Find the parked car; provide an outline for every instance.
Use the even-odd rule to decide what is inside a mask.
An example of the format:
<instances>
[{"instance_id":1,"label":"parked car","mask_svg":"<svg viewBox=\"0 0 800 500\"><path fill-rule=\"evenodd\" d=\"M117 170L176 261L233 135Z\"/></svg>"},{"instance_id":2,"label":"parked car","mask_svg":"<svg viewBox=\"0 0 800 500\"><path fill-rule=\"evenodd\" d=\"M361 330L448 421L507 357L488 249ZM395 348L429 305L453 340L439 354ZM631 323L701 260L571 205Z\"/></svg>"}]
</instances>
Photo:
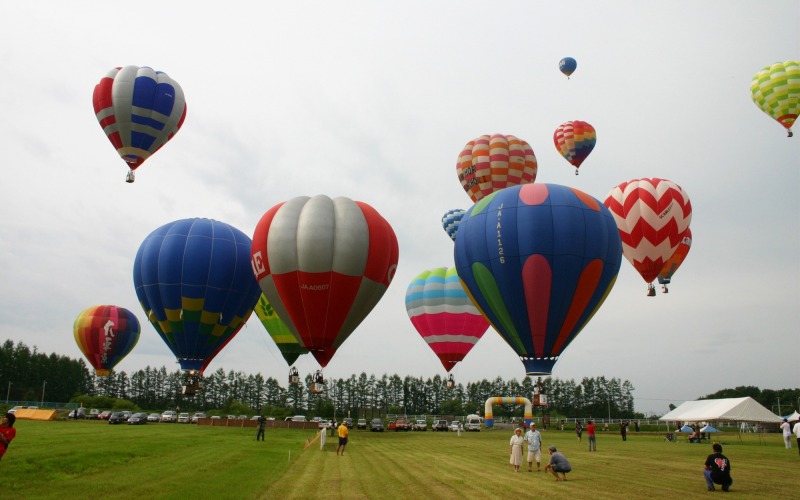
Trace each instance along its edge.
<instances>
[{"instance_id":1,"label":"parked car","mask_svg":"<svg viewBox=\"0 0 800 500\"><path fill-rule=\"evenodd\" d=\"M124 422L125 420L123 416L122 412L112 412L108 419L108 423L111 424L120 424Z\"/></svg>"},{"instance_id":2,"label":"parked car","mask_svg":"<svg viewBox=\"0 0 800 500\"><path fill-rule=\"evenodd\" d=\"M479 432L481 429L481 418L477 415L468 415L466 421L464 428L467 431L475 431Z\"/></svg>"},{"instance_id":3,"label":"parked car","mask_svg":"<svg viewBox=\"0 0 800 500\"><path fill-rule=\"evenodd\" d=\"M204 418L206 418L206 414L203 412L197 412L192 416L191 421L191 423L197 424L199 419Z\"/></svg>"},{"instance_id":4,"label":"parked car","mask_svg":"<svg viewBox=\"0 0 800 500\"><path fill-rule=\"evenodd\" d=\"M332 426L332 422L327 420L320 420L318 423L318 428L321 429L328 429Z\"/></svg>"},{"instance_id":5,"label":"parked car","mask_svg":"<svg viewBox=\"0 0 800 500\"><path fill-rule=\"evenodd\" d=\"M343 419L344 424L345 424L348 429L352 429L353 427L353 419L349 417Z\"/></svg>"},{"instance_id":6,"label":"parked car","mask_svg":"<svg viewBox=\"0 0 800 500\"><path fill-rule=\"evenodd\" d=\"M159 422L160 420L160 415L157 413L150 413L147 418L148 422Z\"/></svg>"},{"instance_id":7,"label":"parked car","mask_svg":"<svg viewBox=\"0 0 800 500\"><path fill-rule=\"evenodd\" d=\"M110 416L113 413L110 411L103 411L99 413L97 417L98 420L108 420Z\"/></svg>"},{"instance_id":8,"label":"parked car","mask_svg":"<svg viewBox=\"0 0 800 500\"><path fill-rule=\"evenodd\" d=\"M15 406L9 410L8 409L8 413L14 413L19 409L23 409L28 408L25 406Z\"/></svg>"},{"instance_id":9,"label":"parked car","mask_svg":"<svg viewBox=\"0 0 800 500\"><path fill-rule=\"evenodd\" d=\"M406 417L402 415L402 417L398 416L395 421L395 431L406 431L410 430L410 425Z\"/></svg>"},{"instance_id":10,"label":"parked car","mask_svg":"<svg viewBox=\"0 0 800 500\"><path fill-rule=\"evenodd\" d=\"M394 430L396 430L396 427L395 420L389 420L387 424L387 429L391 431Z\"/></svg>"},{"instance_id":11,"label":"parked car","mask_svg":"<svg viewBox=\"0 0 800 500\"><path fill-rule=\"evenodd\" d=\"M427 421L425 420L417 420L413 426L413 430L416 431L427 431Z\"/></svg>"},{"instance_id":12,"label":"parked car","mask_svg":"<svg viewBox=\"0 0 800 500\"><path fill-rule=\"evenodd\" d=\"M362 429L366 430L367 426L367 420L362 418L357 420L357 429Z\"/></svg>"},{"instance_id":13,"label":"parked car","mask_svg":"<svg viewBox=\"0 0 800 500\"><path fill-rule=\"evenodd\" d=\"M127 420L128 425L142 425L147 423L148 419L148 415L143 412L138 412L132 414Z\"/></svg>"},{"instance_id":14,"label":"parked car","mask_svg":"<svg viewBox=\"0 0 800 500\"><path fill-rule=\"evenodd\" d=\"M177 423L190 423L191 420L189 414L185 412L179 414L177 419Z\"/></svg>"},{"instance_id":15,"label":"parked car","mask_svg":"<svg viewBox=\"0 0 800 500\"><path fill-rule=\"evenodd\" d=\"M439 431L448 431L448 422L445 420L441 420L441 419L435 421L432 426L432 429L434 432Z\"/></svg>"},{"instance_id":16,"label":"parked car","mask_svg":"<svg viewBox=\"0 0 800 500\"><path fill-rule=\"evenodd\" d=\"M177 416L176 412L171 410L167 410L162 413L160 419L161 422L175 423L177 420Z\"/></svg>"},{"instance_id":17,"label":"parked car","mask_svg":"<svg viewBox=\"0 0 800 500\"><path fill-rule=\"evenodd\" d=\"M91 409L88 415L87 416L88 419L97 419L100 413L100 410L98 409Z\"/></svg>"},{"instance_id":18,"label":"parked car","mask_svg":"<svg viewBox=\"0 0 800 500\"><path fill-rule=\"evenodd\" d=\"M127 410L123 410L122 412L121 410L122 416L122 417L126 422L133 413L133 412Z\"/></svg>"},{"instance_id":19,"label":"parked car","mask_svg":"<svg viewBox=\"0 0 800 500\"><path fill-rule=\"evenodd\" d=\"M370 427L370 431L373 432L383 432L384 430L383 423L381 419L379 418L374 418L371 422Z\"/></svg>"},{"instance_id":20,"label":"parked car","mask_svg":"<svg viewBox=\"0 0 800 500\"><path fill-rule=\"evenodd\" d=\"M450 423L449 430L454 432L458 431L462 429L462 425L460 421L455 420Z\"/></svg>"},{"instance_id":21,"label":"parked car","mask_svg":"<svg viewBox=\"0 0 800 500\"><path fill-rule=\"evenodd\" d=\"M73 419L85 419L86 417L86 412L85 408L81 407L74 409L68 414L68 418Z\"/></svg>"}]
</instances>

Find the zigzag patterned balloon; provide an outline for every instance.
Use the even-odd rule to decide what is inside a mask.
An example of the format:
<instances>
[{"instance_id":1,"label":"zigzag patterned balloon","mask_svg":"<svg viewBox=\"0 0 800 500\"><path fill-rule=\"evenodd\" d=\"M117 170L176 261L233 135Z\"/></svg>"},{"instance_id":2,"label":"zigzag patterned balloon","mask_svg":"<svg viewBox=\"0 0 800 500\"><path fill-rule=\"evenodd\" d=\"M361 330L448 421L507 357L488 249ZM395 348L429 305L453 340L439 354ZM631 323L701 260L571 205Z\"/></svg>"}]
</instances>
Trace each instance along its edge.
<instances>
[{"instance_id":1,"label":"zigzag patterned balloon","mask_svg":"<svg viewBox=\"0 0 800 500\"><path fill-rule=\"evenodd\" d=\"M625 182L612 189L605 198L604 204L611 212L617 225L622 243L623 254L647 283L651 283L658 276L667 260L673 255L691 221L692 211L691 203L688 196L680 186L668 180L653 178L643 178Z\"/></svg>"}]
</instances>

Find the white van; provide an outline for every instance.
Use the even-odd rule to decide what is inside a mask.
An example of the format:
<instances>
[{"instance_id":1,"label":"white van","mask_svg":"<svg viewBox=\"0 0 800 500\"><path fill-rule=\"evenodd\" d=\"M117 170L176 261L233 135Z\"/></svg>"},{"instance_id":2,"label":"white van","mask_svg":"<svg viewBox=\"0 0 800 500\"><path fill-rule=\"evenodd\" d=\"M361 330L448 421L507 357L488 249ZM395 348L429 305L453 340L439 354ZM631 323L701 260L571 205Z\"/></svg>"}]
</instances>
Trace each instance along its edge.
<instances>
[{"instance_id":1,"label":"white van","mask_svg":"<svg viewBox=\"0 0 800 500\"><path fill-rule=\"evenodd\" d=\"M481 420L479 416L473 414L467 416L465 425L464 427L466 431L481 431Z\"/></svg>"},{"instance_id":2,"label":"white van","mask_svg":"<svg viewBox=\"0 0 800 500\"><path fill-rule=\"evenodd\" d=\"M307 420L305 416L303 415L298 415L291 418L291 421L296 422L306 422Z\"/></svg>"}]
</instances>

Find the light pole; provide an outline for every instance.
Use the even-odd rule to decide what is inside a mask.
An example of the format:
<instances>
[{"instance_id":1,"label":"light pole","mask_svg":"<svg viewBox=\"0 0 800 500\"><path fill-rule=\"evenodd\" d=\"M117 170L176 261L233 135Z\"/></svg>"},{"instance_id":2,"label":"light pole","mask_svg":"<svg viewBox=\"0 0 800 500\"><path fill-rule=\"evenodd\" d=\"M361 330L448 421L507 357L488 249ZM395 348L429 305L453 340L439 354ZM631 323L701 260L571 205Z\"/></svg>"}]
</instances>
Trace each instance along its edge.
<instances>
[{"instance_id":1,"label":"light pole","mask_svg":"<svg viewBox=\"0 0 800 500\"><path fill-rule=\"evenodd\" d=\"M609 425L611 422L611 412L610 399L607 400L608 404L608 417Z\"/></svg>"},{"instance_id":2,"label":"light pole","mask_svg":"<svg viewBox=\"0 0 800 500\"><path fill-rule=\"evenodd\" d=\"M42 394L41 403L41 407L43 407L44 398L46 383L46 379L43 383Z\"/></svg>"},{"instance_id":3,"label":"light pole","mask_svg":"<svg viewBox=\"0 0 800 500\"><path fill-rule=\"evenodd\" d=\"M9 404L10 390L12 384L9 380L8 387L6 402L6 406L7 405Z\"/></svg>"}]
</instances>

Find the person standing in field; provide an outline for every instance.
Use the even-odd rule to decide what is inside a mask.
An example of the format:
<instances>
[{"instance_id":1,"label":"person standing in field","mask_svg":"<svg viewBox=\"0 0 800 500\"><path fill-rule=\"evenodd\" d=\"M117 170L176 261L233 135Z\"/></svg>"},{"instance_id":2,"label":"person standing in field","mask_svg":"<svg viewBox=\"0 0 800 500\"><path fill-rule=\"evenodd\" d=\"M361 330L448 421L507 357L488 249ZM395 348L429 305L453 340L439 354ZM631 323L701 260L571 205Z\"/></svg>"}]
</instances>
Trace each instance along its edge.
<instances>
[{"instance_id":1,"label":"person standing in field","mask_svg":"<svg viewBox=\"0 0 800 500\"><path fill-rule=\"evenodd\" d=\"M587 434L588 440L589 451L596 451L596 427L593 420L589 420L586 427Z\"/></svg>"},{"instance_id":2,"label":"person standing in field","mask_svg":"<svg viewBox=\"0 0 800 500\"><path fill-rule=\"evenodd\" d=\"M514 467L514 471L518 473L522 460L522 456L523 444L525 441L522 435L522 429L517 426L510 440L510 464Z\"/></svg>"},{"instance_id":3,"label":"person standing in field","mask_svg":"<svg viewBox=\"0 0 800 500\"><path fill-rule=\"evenodd\" d=\"M527 457L528 465L528 472L532 471L532 463L535 457L537 468L537 472L540 471L541 453L541 449L542 441L540 432L536 428L536 424L532 421L529 429L525 434L524 438L528 446L528 453Z\"/></svg>"},{"instance_id":4,"label":"person standing in field","mask_svg":"<svg viewBox=\"0 0 800 500\"><path fill-rule=\"evenodd\" d=\"M582 442L582 437L583 427L581 423L577 421L576 420L575 429L576 433L578 442Z\"/></svg>"},{"instance_id":5,"label":"person standing in field","mask_svg":"<svg viewBox=\"0 0 800 500\"><path fill-rule=\"evenodd\" d=\"M627 431L628 423L627 421L624 421L620 422L620 433L623 441L627 441Z\"/></svg>"},{"instance_id":6,"label":"person standing in field","mask_svg":"<svg viewBox=\"0 0 800 500\"><path fill-rule=\"evenodd\" d=\"M339 444L337 450L337 456L341 454L343 456L345 449L345 447L348 442L349 429L346 425L343 420L339 426L337 430L339 439Z\"/></svg>"},{"instance_id":7,"label":"person standing in field","mask_svg":"<svg viewBox=\"0 0 800 500\"><path fill-rule=\"evenodd\" d=\"M791 438L792 434L791 427L786 418L784 418L782 424L779 426L783 433L783 437L786 449L791 449L792 445L791 442Z\"/></svg>"},{"instance_id":8,"label":"person standing in field","mask_svg":"<svg viewBox=\"0 0 800 500\"><path fill-rule=\"evenodd\" d=\"M258 421L258 429L256 439L257 442L259 440L264 441L265 430L266 418L262 415L260 415Z\"/></svg>"},{"instance_id":9,"label":"person standing in field","mask_svg":"<svg viewBox=\"0 0 800 500\"><path fill-rule=\"evenodd\" d=\"M719 443L715 443L711 446L714 452L708 456L705 462L704 475L707 485L708 491L715 491L714 484L720 484L723 491L728 491L733 481L730 475L730 462L728 458L722 454L722 447Z\"/></svg>"},{"instance_id":10,"label":"person standing in field","mask_svg":"<svg viewBox=\"0 0 800 500\"><path fill-rule=\"evenodd\" d=\"M17 431L13 427L16 416L12 413L6 413L0 422L0 458L1 460L7 450L10 443L15 437Z\"/></svg>"},{"instance_id":11,"label":"person standing in field","mask_svg":"<svg viewBox=\"0 0 800 500\"><path fill-rule=\"evenodd\" d=\"M796 437L797 445L799 451L800 453L800 421L799 421L795 423L794 428L794 433Z\"/></svg>"}]
</instances>

